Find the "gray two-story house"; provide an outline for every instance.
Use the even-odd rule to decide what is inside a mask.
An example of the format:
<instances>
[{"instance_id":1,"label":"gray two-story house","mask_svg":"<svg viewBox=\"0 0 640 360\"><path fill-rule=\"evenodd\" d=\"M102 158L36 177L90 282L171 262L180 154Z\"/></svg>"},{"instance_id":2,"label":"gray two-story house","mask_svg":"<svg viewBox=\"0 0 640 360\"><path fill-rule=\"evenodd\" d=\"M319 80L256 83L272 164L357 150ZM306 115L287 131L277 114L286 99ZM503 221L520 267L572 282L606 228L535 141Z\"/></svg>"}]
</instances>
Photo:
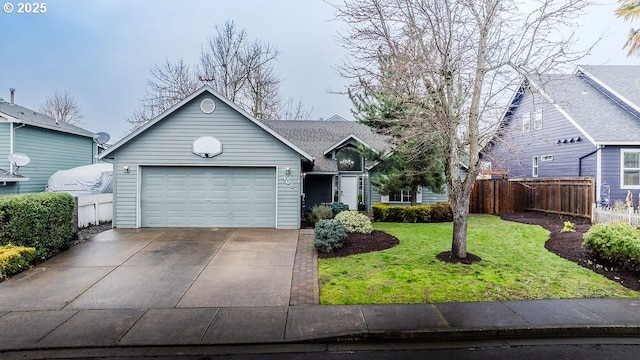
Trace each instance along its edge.
<instances>
[{"instance_id":1,"label":"gray two-story house","mask_svg":"<svg viewBox=\"0 0 640 360\"><path fill-rule=\"evenodd\" d=\"M578 66L573 74L557 74L525 79L512 100L506 112L500 133L484 151L484 167L496 176L512 178L534 178L591 177L595 179L596 201L609 204L624 200L629 189L635 194L640 191L640 66Z\"/></svg>"}]
</instances>

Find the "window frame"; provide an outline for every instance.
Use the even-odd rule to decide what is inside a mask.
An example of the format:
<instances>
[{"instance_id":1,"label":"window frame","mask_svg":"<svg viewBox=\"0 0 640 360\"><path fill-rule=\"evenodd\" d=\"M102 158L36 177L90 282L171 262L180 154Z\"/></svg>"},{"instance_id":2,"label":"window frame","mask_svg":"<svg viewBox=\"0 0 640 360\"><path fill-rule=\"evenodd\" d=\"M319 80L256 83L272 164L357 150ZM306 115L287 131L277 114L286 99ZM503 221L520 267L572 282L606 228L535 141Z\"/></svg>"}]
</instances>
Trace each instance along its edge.
<instances>
[{"instance_id":1,"label":"window frame","mask_svg":"<svg viewBox=\"0 0 640 360\"><path fill-rule=\"evenodd\" d=\"M543 128L543 109L539 108L535 110L533 120L533 129L536 130L542 130Z\"/></svg>"},{"instance_id":2,"label":"window frame","mask_svg":"<svg viewBox=\"0 0 640 360\"><path fill-rule=\"evenodd\" d=\"M620 151L620 189L640 189L640 149L626 148L622 148ZM638 154L639 159L638 163L639 167L631 168L625 168L625 162L624 158L626 153L634 153ZM637 171L639 179L638 184L633 184L631 185L625 184L625 170Z\"/></svg>"},{"instance_id":3,"label":"window frame","mask_svg":"<svg viewBox=\"0 0 640 360\"><path fill-rule=\"evenodd\" d=\"M532 161L532 177L537 178L539 175L539 157L537 156L533 156Z\"/></svg>"},{"instance_id":4,"label":"window frame","mask_svg":"<svg viewBox=\"0 0 640 360\"><path fill-rule=\"evenodd\" d=\"M526 133L531 132L531 113L529 112L525 112L522 116L522 133Z\"/></svg>"}]
</instances>

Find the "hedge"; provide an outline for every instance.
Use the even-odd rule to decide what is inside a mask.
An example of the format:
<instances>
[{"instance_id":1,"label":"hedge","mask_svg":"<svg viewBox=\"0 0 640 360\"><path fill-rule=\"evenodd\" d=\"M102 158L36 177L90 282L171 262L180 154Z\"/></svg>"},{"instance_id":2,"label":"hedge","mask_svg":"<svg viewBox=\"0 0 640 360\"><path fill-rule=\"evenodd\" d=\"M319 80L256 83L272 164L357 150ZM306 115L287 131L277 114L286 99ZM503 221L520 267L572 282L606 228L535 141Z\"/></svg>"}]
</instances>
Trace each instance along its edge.
<instances>
[{"instance_id":1,"label":"hedge","mask_svg":"<svg viewBox=\"0 0 640 360\"><path fill-rule=\"evenodd\" d=\"M597 224L592 226L588 232L583 235L583 246L593 255L609 262L630 270L636 271L640 271L640 230L624 222Z\"/></svg>"},{"instance_id":2,"label":"hedge","mask_svg":"<svg viewBox=\"0 0 640 360\"><path fill-rule=\"evenodd\" d=\"M448 203L443 203L424 205L406 206L394 205L390 205L383 203L377 203L372 206L374 221L381 222L394 222L417 223L448 222L452 221L453 217L451 209Z\"/></svg>"},{"instance_id":3,"label":"hedge","mask_svg":"<svg viewBox=\"0 0 640 360\"><path fill-rule=\"evenodd\" d=\"M36 249L32 247L23 247L11 245L7 245L3 246L0 246L0 278L6 277L20 272L30 267L34 260L36 255Z\"/></svg>"},{"instance_id":4,"label":"hedge","mask_svg":"<svg viewBox=\"0 0 640 360\"><path fill-rule=\"evenodd\" d=\"M72 237L74 222L74 200L72 196L66 193L43 192L31 194L11 195L0 197L0 245L12 244L17 246L32 247L36 248L36 257L42 260L47 259L57 252L67 247Z\"/></svg>"}]
</instances>

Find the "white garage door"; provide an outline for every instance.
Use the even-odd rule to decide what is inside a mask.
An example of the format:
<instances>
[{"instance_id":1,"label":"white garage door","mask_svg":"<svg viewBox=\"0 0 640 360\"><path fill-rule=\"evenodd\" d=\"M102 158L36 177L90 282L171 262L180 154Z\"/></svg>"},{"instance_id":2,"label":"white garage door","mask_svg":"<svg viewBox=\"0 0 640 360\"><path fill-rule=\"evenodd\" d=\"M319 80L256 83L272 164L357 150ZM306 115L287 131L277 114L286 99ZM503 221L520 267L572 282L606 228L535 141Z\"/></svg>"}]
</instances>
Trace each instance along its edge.
<instances>
[{"instance_id":1,"label":"white garage door","mask_svg":"<svg viewBox=\"0 0 640 360\"><path fill-rule=\"evenodd\" d=\"M141 226L147 227L275 227L276 200L276 181L275 168L236 168L214 167L143 167L141 185Z\"/></svg>"}]
</instances>

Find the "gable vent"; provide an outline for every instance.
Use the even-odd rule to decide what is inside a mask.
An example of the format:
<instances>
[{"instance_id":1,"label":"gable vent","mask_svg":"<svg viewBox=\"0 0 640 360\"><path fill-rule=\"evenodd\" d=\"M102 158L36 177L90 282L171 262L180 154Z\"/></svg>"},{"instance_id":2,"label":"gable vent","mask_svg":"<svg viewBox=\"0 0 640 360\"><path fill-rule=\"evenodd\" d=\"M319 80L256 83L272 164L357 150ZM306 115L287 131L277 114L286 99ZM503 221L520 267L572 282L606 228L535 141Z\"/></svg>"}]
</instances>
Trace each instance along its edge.
<instances>
[{"instance_id":1,"label":"gable vent","mask_svg":"<svg viewBox=\"0 0 640 360\"><path fill-rule=\"evenodd\" d=\"M212 99L208 98L205 99L201 101L200 107L202 112L208 114L212 113L215 109L215 103Z\"/></svg>"}]
</instances>

